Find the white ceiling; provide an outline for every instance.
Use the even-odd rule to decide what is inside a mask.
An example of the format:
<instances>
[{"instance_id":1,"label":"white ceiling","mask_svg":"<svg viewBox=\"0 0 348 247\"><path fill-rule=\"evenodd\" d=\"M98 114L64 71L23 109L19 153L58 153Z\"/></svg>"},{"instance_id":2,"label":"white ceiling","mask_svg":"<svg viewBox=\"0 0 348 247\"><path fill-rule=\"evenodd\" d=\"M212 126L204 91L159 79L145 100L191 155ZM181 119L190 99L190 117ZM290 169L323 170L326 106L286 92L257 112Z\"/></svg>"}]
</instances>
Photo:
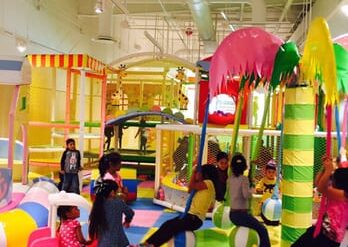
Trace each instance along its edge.
<instances>
[{"instance_id":1,"label":"white ceiling","mask_svg":"<svg viewBox=\"0 0 348 247\"><path fill-rule=\"evenodd\" d=\"M209 7L211 16L216 33L218 41L224 36L230 32L229 24L233 25L235 29L250 26L258 25L275 34L285 40L289 38L303 18L304 14L308 12L315 0L294 0L290 1L286 0L243 0L236 1L226 0L205 0ZM169 28L178 30L184 33L187 27L193 28L193 35L197 34L196 24L192 17L189 4L192 0L127 0L123 1L111 0L106 0L116 3L120 3L128 12L127 18L130 29L151 30L161 31L168 28L168 22L170 22ZM79 18L88 24L92 20L96 21L96 17L94 10L95 0L79 0ZM266 12L264 21L260 22L253 21L252 14L252 10L253 2L265 2ZM114 10L114 15L121 15L125 13L116 7ZM224 19L221 14L222 10L226 15L228 20ZM284 7L291 2L288 9ZM167 22L163 25L163 21ZM253 11L259 11L258 9Z\"/></svg>"},{"instance_id":2,"label":"white ceiling","mask_svg":"<svg viewBox=\"0 0 348 247\"><path fill-rule=\"evenodd\" d=\"M142 47L146 41L143 36L144 31L148 32L166 53L173 54L193 62L203 57L210 55L216 46L212 46L212 50L205 49L211 44L203 40L202 32L210 32L207 26L211 25L214 32L214 37L208 40L215 40L218 45L231 31L231 24L234 29L252 26L258 26L276 35L285 41L291 40L297 43L302 48L311 19L321 16L327 19L333 38L348 32L347 18L340 10L340 5L347 4L348 0L221 0L105 0L117 5L113 7L113 15L119 22L120 28L115 27L113 35L119 35L118 39L122 39L122 31L126 30L136 36L134 46ZM94 11L95 0L79 0L79 19L88 26L88 31L92 36L98 33L97 17ZM197 2L206 3L209 11L203 10L205 16L197 21L190 6ZM192 28L193 34L188 36L186 31ZM226 18L222 16L221 11L225 14ZM129 39L124 42L129 44ZM156 47L151 50L156 51Z\"/></svg>"}]
</instances>

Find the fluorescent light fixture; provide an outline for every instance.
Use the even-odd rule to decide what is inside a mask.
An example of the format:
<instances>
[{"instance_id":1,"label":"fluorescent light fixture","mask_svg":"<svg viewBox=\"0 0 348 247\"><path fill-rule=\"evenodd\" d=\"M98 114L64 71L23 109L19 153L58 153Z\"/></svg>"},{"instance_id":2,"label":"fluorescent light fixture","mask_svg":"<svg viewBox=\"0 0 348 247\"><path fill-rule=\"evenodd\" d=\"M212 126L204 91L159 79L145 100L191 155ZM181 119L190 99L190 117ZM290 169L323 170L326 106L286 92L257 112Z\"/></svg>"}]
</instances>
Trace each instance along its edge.
<instances>
[{"instance_id":1,"label":"fluorescent light fixture","mask_svg":"<svg viewBox=\"0 0 348 247\"><path fill-rule=\"evenodd\" d=\"M16 38L16 46L17 50L21 53L25 52L27 49L27 43L24 39L18 38Z\"/></svg>"},{"instance_id":2,"label":"fluorescent light fixture","mask_svg":"<svg viewBox=\"0 0 348 247\"><path fill-rule=\"evenodd\" d=\"M228 19L226 15L222 10L220 13L225 20L227 21Z\"/></svg>"},{"instance_id":3,"label":"fluorescent light fixture","mask_svg":"<svg viewBox=\"0 0 348 247\"><path fill-rule=\"evenodd\" d=\"M229 24L229 29L230 27L231 31L235 31L235 29L233 25L231 24Z\"/></svg>"},{"instance_id":4,"label":"fluorescent light fixture","mask_svg":"<svg viewBox=\"0 0 348 247\"><path fill-rule=\"evenodd\" d=\"M103 0L96 0L96 3L94 8L95 12L95 13L100 14L104 12L104 7Z\"/></svg>"},{"instance_id":5,"label":"fluorescent light fixture","mask_svg":"<svg viewBox=\"0 0 348 247\"><path fill-rule=\"evenodd\" d=\"M343 5L341 6L341 10L344 14L344 15L348 17L348 4Z\"/></svg>"}]
</instances>

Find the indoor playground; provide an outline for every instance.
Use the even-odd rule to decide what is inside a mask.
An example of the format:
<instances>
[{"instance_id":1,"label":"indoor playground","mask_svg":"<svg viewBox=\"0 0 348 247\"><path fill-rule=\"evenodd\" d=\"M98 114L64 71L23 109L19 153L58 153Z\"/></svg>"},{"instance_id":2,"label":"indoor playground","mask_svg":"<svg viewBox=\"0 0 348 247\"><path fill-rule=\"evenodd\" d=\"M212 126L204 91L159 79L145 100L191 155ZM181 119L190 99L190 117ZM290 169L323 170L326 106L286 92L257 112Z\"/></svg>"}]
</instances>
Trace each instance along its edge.
<instances>
[{"instance_id":1,"label":"indoor playground","mask_svg":"<svg viewBox=\"0 0 348 247\"><path fill-rule=\"evenodd\" d=\"M80 210L79 220L84 237L88 239L89 214L96 196L95 186L100 179L99 160L105 154L117 152L121 155L122 167L119 172L124 187L128 189L125 201L136 212L130 226L124 230L131 246L135 247L142 243L167 220L188 212L195 191L187 192L191 176L207 164L218 166L217 154L227 152L229 165L226 175L231 176L230 162L235 153L244 154L248 166L244 175L248 178L252 191L248 212L266 226L272 247L289 247L312 225L322 221L325 213L327 197L317 191L315 177L323 168L322 159L324 155L339 157L344 169L347 159L346 149L348 113L348 34L332 38L327 20L321 17L316 17L308 23L308 29L301 45L258 26L241 26L223 36L219 44L210 54L193 61L189 52L185 57L164 52L162 46L170 46L169 41L158 42L156 38L166 36L165 32L153 36L144 30L144 35L152 42L154 51L123 55L109 64L99 57L82 53L40 52L19 56L0 56L0 247L59 247L60 237L57 230L60 220L57 214L58 207L64 205L77 206ZM261 246L259 234L251 228L234 225L230 219L230 190L234 189L227 185L224 199L211 205L202 226L198 230L181 232L162 247L198 247L215 246L248 247ZM77 173L81 194L69 193L59 189L64 151L68 149L65 141L70 138L74 139L81 156L81 170ZM266 200L255 188L264 175L270 161L275 167L274 189ZM187 27L181 41L191 45L192 28ZM348 247L348 230L339 246ZM131 15L125 14L128 25L132 25ZM174 24L168 14L168 28ZM94 239L90 246L98 246L98 239ZM109 0L98 1L109 7ZM289 7L292 1L288 1L285 6ZM206 46L207 39L201 39Z\"/></svg>"}]
</instances>

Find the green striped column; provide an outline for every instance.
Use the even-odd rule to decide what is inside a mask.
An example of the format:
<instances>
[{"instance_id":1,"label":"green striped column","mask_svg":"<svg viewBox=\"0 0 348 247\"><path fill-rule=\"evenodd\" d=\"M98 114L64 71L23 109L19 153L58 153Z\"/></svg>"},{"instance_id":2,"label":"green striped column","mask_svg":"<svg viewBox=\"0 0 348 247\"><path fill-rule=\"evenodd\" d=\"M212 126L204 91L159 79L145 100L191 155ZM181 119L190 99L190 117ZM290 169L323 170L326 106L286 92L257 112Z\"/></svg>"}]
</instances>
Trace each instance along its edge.
<instances>
[{"instance_id":1,"label":"green striped column","mask_svg":"<svg viewBox=\"0 0 348 247\"><path fill-rule=\"evenodd\" d=\"M285 96L285 104L283 154L283 158L282 173L283 177L282 188L282 215L281 246L289 246L311 225L312 219L313 161L314 163L314 116L315 112L314 97L314 92L312 88L302 87L286 89Z\"/></svg>"}]
</instances>

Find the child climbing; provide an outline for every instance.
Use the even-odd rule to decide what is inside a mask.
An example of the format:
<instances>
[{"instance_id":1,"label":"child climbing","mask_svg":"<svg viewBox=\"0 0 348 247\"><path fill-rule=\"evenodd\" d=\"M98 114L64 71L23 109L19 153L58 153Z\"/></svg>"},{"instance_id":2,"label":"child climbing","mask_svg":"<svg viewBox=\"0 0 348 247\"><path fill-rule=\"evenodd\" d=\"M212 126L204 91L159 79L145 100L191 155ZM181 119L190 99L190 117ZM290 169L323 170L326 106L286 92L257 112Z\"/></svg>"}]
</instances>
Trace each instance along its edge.
<instances>
[{"instance_id":1,"label":"child climbing","mask_svg":"<svg viewBox=\"0 0 348 247\"><path fill-rule=\"evenodd\" d=\"M129 242L125 233L123 227L127 228L129 227L134 215L134 211L122 200L116 196L118 188L118 186L116 182L112 180L104 180L97 183L96 187L94 188L96 192L96 197L89 218L90 222L89 227L89 236L93 239L98 239L98 247L108 247L112 246L123 247L128 246ZM124 221L122 224L123 216L125 215Z\"/></svg>"},{"instance_id":2,"label":"child climbing","mask_svg":"<svg viewBox=\"0 0 348 247\"><path fill-rule=\"evenodd\" d=\"M250 214L248 212L249 207L248 203L252 193L251 192L249 181L247 177L243 175L244 172L247 168L247 163L245 157L240 153L236 153L233 157L231 161L231 167L232 173L228 179L229 186L230 200L230 220L237 226L242 226L250 228L255 230L258 234L260 238L260 247L270 247L270 241L267 229L255 218Z\"/></svg>"},{"instance_id":3,"label":"child climbing","mask_svg":"<svg viewBox=\"0 0 348 247\"><path fill-rule=\"evenodd\" d=\"M57 208L57 213L60 218L60 224L58 229L59 235L59 247L79 247L91 244L92 242L91 240L87 241L84 237L81 230L81 226L78 220L76 219L80 217L80 212L77 206L61 206Z\"/></svg>"},{"instance_id":4,"label":"child climbing","mask_svg":"<svg viewBox=\"0 0 348 247\"><path fill-rule=\"evenodd\" d=\"M301 236L297 240L292 246L295 247L305 246L328 247L338 247L343 240L346 229L348 226L348 167L346 162L343 168L334 169L340 163L339 159L328 157L330 156L325 156L323 159L324 170L318 174L315 181L319 192L321 192L325 197L321 199L325 201L326 206L323 217L318 219L316 226L312 226Z\"/></svg>"},{"instance_id":5,"label":"child climbing","mask_svg":"<svg viewBox=\"0 0 348 247\"><path fill-rule=\"evenodd\" d=\"M153 234L142 244L139 246L149 246L158 247L167 242L174 236L179 233L185 231L193 231L199 229L202 225L205 218L206 214L210 207L215 201L216 197L215 193L217 181L217 171L214 165L207 164L202 166L202 172L195 171L192 176L189 184L189 188L188 192L191 192L191 190L196 190L196 193L194 194L190 208L187 214L183 216L179 216L163 223L157 231Z\"/></svg>"}]
</instances>

